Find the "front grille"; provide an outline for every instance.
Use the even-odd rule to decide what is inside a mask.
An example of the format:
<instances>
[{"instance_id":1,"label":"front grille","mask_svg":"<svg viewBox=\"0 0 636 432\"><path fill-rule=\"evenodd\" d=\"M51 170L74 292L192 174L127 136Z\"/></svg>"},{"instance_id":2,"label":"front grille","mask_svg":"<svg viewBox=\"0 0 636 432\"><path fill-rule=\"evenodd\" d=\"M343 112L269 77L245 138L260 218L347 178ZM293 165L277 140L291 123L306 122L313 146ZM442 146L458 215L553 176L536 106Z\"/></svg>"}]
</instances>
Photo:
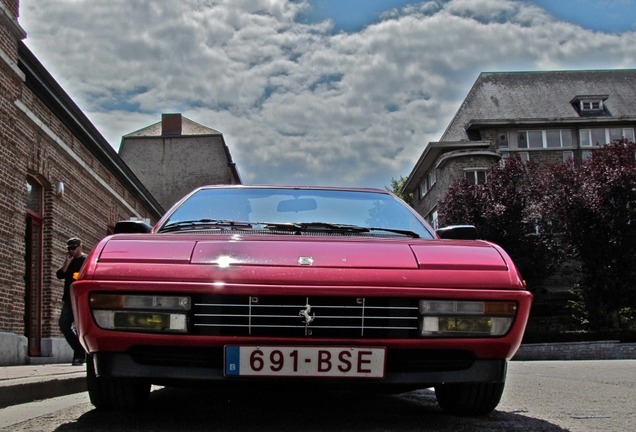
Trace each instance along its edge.
<instances>
[{"instance_id":1,"label":"front grille","mask_svg":"<svg viewBox=\"0 0 636 432\"><path fill-rule=\"evenodd\" d=\"M200 296L193 299L193 334L202 335L241 336L300 337L308 336L321 337L354 338L404 338L417 337L418 325L418 299L398 298L309 297L301 296Z\"/></svg>"}]
</instances>

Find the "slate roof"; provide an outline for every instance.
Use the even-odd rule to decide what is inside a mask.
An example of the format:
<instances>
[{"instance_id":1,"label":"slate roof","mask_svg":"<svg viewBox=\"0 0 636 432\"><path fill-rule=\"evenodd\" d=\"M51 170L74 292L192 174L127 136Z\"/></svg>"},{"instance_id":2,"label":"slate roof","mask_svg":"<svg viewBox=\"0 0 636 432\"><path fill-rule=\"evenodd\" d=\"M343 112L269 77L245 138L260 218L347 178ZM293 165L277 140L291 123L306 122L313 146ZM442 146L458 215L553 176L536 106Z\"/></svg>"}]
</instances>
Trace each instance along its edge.
<instances>
[{"instance_id":1,"label":"slate roof","mask_svg":"<svg viewBox=\"0 0 636 432\"><path fill-rule=\"evenodd\" d=\"M469 125L477 123L519 123L574 122L583 120L572 104L573 100L578 96L591 95L602 95L607 98L605 105L612 121L621 120L636 121L636 69L617 70L548 71L532 72L485 72L481 73L440 140L444 142L464 141L469 139L466 130Z\"/></svg>"},{"instance_id":2,"label":"slate roof","mask_svg":"<svg viewBox=\"0 0 636 432\"><path fill-rule=\"evenodd\" d=\"M182 117L182 128L181 135L186 136L208 136L215 135L222 136L222 133L218 131L195 122L185 117ZM155 137L159 137L162 136L162 122L161 121L131 133L124 135L124 138Z\"/></svg>"}]
</instances>

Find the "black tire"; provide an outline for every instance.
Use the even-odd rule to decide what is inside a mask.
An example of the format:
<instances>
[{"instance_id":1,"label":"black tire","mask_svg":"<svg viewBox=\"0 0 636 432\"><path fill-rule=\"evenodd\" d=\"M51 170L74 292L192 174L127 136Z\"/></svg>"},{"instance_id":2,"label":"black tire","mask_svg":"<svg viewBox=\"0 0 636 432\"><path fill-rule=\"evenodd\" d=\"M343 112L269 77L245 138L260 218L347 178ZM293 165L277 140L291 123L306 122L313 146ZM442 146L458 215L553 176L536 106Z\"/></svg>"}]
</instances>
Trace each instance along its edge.
<instances>
[{"instance_id":1,"label":"black tire","mask_svg":"<svg viewBox=\"0 0 636 432\"><path fill-rule=\"evenodd\" d=\"M496 407L500 401L504 390L505 383L462 383L458 384L448 384L436 386L435 390L438 403L443 410L450 414L461 416L484 416L490 414Z\"/></svg>"},{"instance_id":2,"label":"black tire","mask_svg":"<svg viewBox=\"0 0 636 432\"><path fill-rule=\"evenodd\" d=\"M138 408L146 403L149 397L150 391L150 383L130 378L121 378L97 377L92 356L87 356L86 368L87 372L87 388L91 402L96 408L104 410L130 410Z\"/></svg>"}]
</instances>

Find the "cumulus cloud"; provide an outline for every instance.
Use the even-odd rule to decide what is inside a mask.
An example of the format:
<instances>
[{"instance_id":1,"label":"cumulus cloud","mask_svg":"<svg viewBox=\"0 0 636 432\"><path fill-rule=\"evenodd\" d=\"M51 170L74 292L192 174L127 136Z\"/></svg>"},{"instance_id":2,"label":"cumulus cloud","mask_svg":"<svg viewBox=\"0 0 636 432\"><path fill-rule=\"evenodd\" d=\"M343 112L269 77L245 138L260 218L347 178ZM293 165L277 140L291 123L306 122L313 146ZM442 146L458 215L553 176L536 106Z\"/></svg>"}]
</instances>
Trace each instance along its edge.
<instances>
[{"instance_id":1,"label":"cumulus cloud","mask_svg":"<svg viewBox=\"0 0 636 432\"><path fill-rule=\"evenodd\" d=\"M590 31L555 19L538 7L520 1L482 0L425 1L383 14L379 21L355 33L334 32L330 22L304 23L298 17L309 5L304 1L268 0L185 0L177 1L77 0L22 0L20 22L28 33L27 44L117 150L121 136L158 121L163 112L181 112L188 118L222 132L245 183L338 184L383 187L402 175L408 175L427 142L438 140L480 71L634 67L636 63L636 33L608 34Z\"/></svg>"}]
</instances>

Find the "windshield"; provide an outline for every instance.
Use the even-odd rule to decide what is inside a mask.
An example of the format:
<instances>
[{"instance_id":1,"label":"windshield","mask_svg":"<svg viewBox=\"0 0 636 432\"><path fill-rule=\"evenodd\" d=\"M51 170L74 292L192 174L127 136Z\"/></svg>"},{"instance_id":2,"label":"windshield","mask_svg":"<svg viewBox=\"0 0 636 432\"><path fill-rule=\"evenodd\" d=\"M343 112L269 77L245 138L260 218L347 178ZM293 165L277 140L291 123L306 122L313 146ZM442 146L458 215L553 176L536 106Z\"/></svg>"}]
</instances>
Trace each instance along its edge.
<instances>
[{"instance_id":1,"label":"windshield","mask_svg":"<svg viewBox=\"0 0 636 432\"><path fill-rule=\"evenodd\" d=\"M433 236L407 206L388 194L369 191L357 191L313 189L251 188L211 188L198 190L176 209L163 223L159 231L183 223L194 221L229 221L256 224L312 224L317 223L410 231L423 238L433 238Z\"/></svg>"}]
</instances>

